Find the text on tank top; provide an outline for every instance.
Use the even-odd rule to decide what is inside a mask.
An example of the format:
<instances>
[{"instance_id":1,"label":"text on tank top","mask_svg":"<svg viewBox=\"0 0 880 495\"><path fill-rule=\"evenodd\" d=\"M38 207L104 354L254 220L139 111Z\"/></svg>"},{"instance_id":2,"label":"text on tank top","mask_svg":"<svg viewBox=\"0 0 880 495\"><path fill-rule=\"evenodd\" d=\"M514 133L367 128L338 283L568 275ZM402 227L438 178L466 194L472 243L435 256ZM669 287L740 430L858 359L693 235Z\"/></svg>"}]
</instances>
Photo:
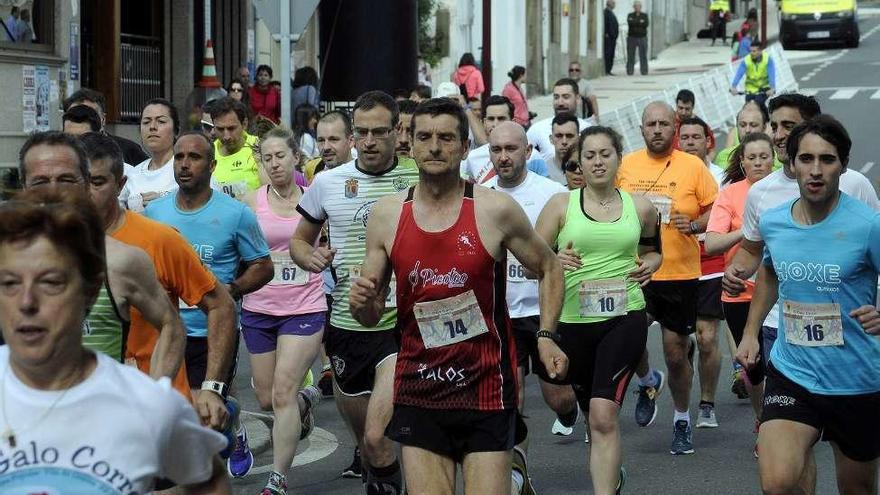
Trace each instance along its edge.
<instances>
[{"instance_id":1,"label":"text on tank top","mask_svg":"<svg viewBox=\"0 0 880 495\"><path fill-rule=\"evenodd\" d=\"M516 356L505 299L505 260L496 261L481 242L474 212L473 185L468 182L457 221L442 232L426 232L417 225L413 213L413 187L403 205L390 258L397 280L398 326L401 330L401 345L397 360L394 388L394 403L432 409L462 409L496 411L515 407L516 375Z\"/></svg>"}]
</instances>

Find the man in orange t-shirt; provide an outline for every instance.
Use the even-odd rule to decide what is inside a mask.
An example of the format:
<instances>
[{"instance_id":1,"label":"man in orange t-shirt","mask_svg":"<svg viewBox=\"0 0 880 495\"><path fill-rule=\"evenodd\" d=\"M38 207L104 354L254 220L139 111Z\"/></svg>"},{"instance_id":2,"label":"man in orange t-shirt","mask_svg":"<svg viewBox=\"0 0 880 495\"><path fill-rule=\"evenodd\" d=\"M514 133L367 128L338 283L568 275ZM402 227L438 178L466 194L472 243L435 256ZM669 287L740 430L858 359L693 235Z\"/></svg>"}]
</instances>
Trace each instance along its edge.
<instances>
[{"instance_id":1,"label":"man in orange t-shirt","mask_svg":"<svg viewBox=\"0 0 880 495\"><path fill-rule=\"evenodd\" d=\"M673 443L670 451L674 454L693 454L691 421L688 409L693 373L688 354L696 323L698 280L701 274L700 253L696 234L703 233L719 187L700 158L674 149L675 113L665 102L651 102L643 112L641 130L647 149L634 152L624 157L617 175L618 186L627 192L646 195L658 210L661 224L662 264L644 290L649 320L658 321L662 326L664 350L675 410ZM636 420L642 427L651 424L657 414L656 397L661 391L666 379L661 372L649 368L647 349L639 367L639 396L636 407Z\"/></svg>"},{"instance_id":2,"label":"man in orange t-shirt","mask_svg":"<svg viewBox=\"0 0 880 495\"><path fill-rule=\"evenodd\" d=\"M117 199L124 182L121 162L117 163L113 151L94 146L87 150L90 160L91 197L102 217L106 233L117 240L143 249L153 261L158 279L173 302L182 300L188 304L199 306L208 316L209 321L234 321L234 303L222 284L218 284L214 276L202 263L190 244L173 228L121 208ZM152 355L158 339L158 331L146 322L134 308L131 313L131 323L126 345L125 358L127 363L135 365L144 372L149 372ZM224 413L226 409L219 395L212 392L203 391L194 399L201 413L202 405L212 404L208 409L212 412L211 425L225 422L225 416L216 419L219 409L214 407L217 398ZM187 398L192 399L184 362L173 381L173 386ZM192 384L197 388L202 384Z\"/></svg>"}]
</instances>

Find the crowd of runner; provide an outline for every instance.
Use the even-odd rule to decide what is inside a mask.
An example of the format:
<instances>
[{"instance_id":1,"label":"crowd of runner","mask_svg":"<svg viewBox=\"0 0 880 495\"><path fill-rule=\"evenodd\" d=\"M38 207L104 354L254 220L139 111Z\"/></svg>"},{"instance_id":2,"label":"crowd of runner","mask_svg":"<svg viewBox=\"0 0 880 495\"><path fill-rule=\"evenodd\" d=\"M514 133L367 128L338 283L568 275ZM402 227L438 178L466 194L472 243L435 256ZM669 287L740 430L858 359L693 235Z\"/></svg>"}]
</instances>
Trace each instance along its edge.
<instances>
[{"instance_id":1,"label":"crowd of runner","mask_svg":"<svg viewBox=\"0 0 880 495\"><path fill-rule=\"evenodd\" d=\"M298 446L314 429L316 403L332 396L356 448L343 476L358 478L369 495L455 493L457 464L467 493L535 494L528 465L529 434L523 419L526 375L536 374L544 402L556 415L552 433L571 436L578 421L587 423L589 477L595 494L623 493L626 479L619 414L631 380L638 382L634 421L646 428L658 417L657 397L668 388L674 408L669 450L674 456L695 453L694 428L718 428L715 406L723 344L734 358L730 389L753 404L760 488L767 494L815 493L814 443L831 442L841 494L877 493L880 398L880 316L875 306L880 258L880 202L869 180L846 165L853 145L844 126L811 97L789 92L743 105L725 148L694 111L694 93L682 90L675 105L648 103L642 114L643 149L626 154L618 131L578 117L579 82L565 77L553 86L554 116L523 127L509 98L494 94L477 107L460 95L394 97L377 90L360 95L352 109L313 115L314 135L254 122L241 98L225 97L207 104L200 129L184 131L174 104L161 98L145 102L139 123L143 147L103 132L103 97L84 88L65 101L65 130L32 134L19 152L22 192L0 206L0 325L6 345L0 347L0 484L19 494L38 484L79 489L78 493L231 492L227 476L245 477L254 463L237 398L254 393L260 408L272 414L272 467L261 495L285 495L302 468L291 469ZM250 391L233 388L242 343L250 358ZM649 325L659 325L663 357L648 354ZM699 376L699 408L689 411L695 374Z\"/></svg>"}]
</instances>

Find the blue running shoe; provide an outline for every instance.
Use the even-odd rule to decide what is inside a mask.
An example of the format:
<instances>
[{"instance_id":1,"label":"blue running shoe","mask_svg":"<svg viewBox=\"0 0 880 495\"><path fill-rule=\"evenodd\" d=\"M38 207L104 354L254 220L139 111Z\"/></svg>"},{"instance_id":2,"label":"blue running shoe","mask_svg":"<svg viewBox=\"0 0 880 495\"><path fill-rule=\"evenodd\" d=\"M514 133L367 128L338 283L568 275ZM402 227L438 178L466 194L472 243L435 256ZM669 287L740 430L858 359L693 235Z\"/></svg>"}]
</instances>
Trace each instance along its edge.
<instances>
[{"instance_id":1,"label":"blue running shoe","mask_svg":"<svg viewBox=\"0 0 880 495\"><path fill-rule=\"evenodd\" d=\"M692 441L692 428L689 422L684 420L677 420L674 425L674 433L670 453L674 455L693 454L694 452Z\"/></svg>"},{"instance_id":2,"label":"blue running shoe","mask_svg":"<svg viewBox=\"0 0 880 495\"><path fill-rule=\"evenodd\" d=\"M235 445L227 461L227 469L231 476L235 478L240 478L246 476L250 471L254 463L254 458L248 444L247 431L245 425L241 423L238 431L235 436ZM236 418L230 416L230 424L234 424Z\"/></svg>"},{"instance_id":3,"label":"blue running shoe","mask_svg":"<svg viewBox=\"0 0 880 495\"><path fill-rule=\"evenodd\" d=\"M645 428L654 422L658 411L656 403L657 398L662 391L665 384L665 373L655 370L654 371L656 385L652 387L639 385L636 393L638 396L635 411L635 418L638 425Z\"/></svg>"},{"instance_id":4,"label":"blue running shoe","mask_svg":"<svg viewBox=\"0 0 880 495\"><path fill-rule=\"evenodd\" d=\"M235 433L233 430L233 418L237 417L239 413L239 406L235 400L227 400L225 401L229 417L226 428L221 433L227 438L227 447L219 453L220 457L225 460L229 458L235 445Z\"/></svg>"}]
</instances>

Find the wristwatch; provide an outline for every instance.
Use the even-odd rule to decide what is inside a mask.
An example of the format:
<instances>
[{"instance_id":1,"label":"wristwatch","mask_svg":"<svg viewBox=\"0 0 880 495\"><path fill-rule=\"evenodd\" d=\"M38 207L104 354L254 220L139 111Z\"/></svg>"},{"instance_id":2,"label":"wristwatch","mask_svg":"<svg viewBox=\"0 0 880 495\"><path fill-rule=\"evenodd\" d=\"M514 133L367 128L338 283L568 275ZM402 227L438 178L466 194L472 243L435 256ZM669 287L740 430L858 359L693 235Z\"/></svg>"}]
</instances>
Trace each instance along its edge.
<instances>
[{"instance_id":1,"label":"wristwatch","mask_svg":"<svg viewBox=\"0 0 880 495\"><path fill-rule=\"evenodd\" d=\"M539 330L536 334L536 339L543 338L548 338L557 344L561 341L561 337L557 333L546 330Z\"/></svg>"},{"instance_id":2,"label":"wristwatch","mask_svg":"<svg viewBox=\"0 0 880 495\"><path fill-rule=\"evenodd\" d=\"M689 229L692 234L697 234L699 229L699 224L695 221L691 221L689 225Z\"/></svg>"},{"instance_id":3,"label":"wristwatch","mask_svg":"<svg viewBox=\"0 0 880 495\"><path fill-rule=\"evenodd\" d=\"M205 391L210 391L214 392L220 396L220 397L225 399L227 394L228 388L227 384L219 381L206 380L202 382L200 390Z\"/></svg>"}]
</instances>

